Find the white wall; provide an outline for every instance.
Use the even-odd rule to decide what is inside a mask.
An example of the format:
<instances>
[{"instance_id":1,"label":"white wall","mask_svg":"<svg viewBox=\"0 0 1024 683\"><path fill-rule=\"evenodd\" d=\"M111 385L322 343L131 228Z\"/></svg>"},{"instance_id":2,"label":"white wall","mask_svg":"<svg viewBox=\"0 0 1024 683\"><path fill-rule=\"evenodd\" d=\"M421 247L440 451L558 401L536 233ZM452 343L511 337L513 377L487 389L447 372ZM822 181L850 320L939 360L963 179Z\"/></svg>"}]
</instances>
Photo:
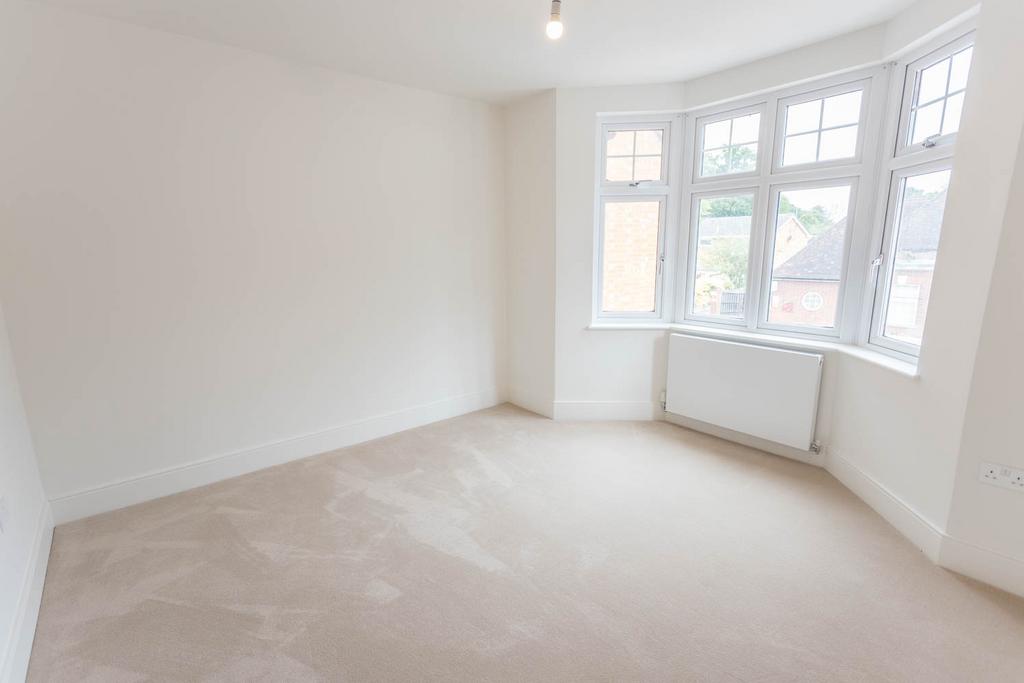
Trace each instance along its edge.
<instances>
[{"instance_id":1,"label":"white wall","mask_svg":"<svg viewBox=\"0 0 1024 683\"><path fill-rule=\"evenodd\" d=\"M1016 0L986 0L981 11L975 52L948 197L924 342L919 363L921 378L914 380L894 375L855 358L842 358L838 381L840 388L835 408L831 450L873 478L938 530L946 530L973 367L1014 165L1021 128L1024 123L1024 92L1016 85L1024 80L1024 47L1017 36L1022 8Z\"/></svg>"},{"instance_id":2,"label":"white wall","mask_svg":"<svg viewBox=\"0 0 1024 683\"><path fill-rule=\"evenodd\" d=\"M553 90L521 100L507 107L505 113L505 209L507 261L508 396L510 401L533 412L550 417L553 413L554 392L555 218L555 96Z\"/></svg>"},{"instance_id":3,"label":"white wall","mask_svg":"<svg viewBox=\"0 0 1024 683\"><path fill-rule=\"evenodd\" d=\"M4 58L0 67L0 145L0 288L45 488L53 499L208 458L351 425L369 435L497 402L505 359L502 113L489 105L291 64L258 54L22 2L6 2L0 22ZM367 430L358 422L380 416L383 427ZM186 488L197 481L187 478L171 488Z\"/></svg>"},{"instance_id":4,"label":"white wall","mask_svg":"<svg viewBox=\"0 0 1024 683\"><path fill-rule=\"evenodd\" d=\"M792 84L829 74L848 70L876 62L885 56L886 25L877 25L830 39L688 81L684 84L686 108L695 108Z\"/></svg>"},{"instance_id":5,"label":"white wall","mask_svg":"<svg viewBox=\"0 0 1024 683\"><path fill-rule=\"evenodd\" d=\"M556 263L556 393L555 416L559 418L619 418L652 419L665 380L666 336L660 331L587 331L592 315L596 129L598 112L679 110L683 104L683 88L676 84L614 88L558 89L556 97L556 186L557 190L555 259Z\"/></svg>"},{"instance_id":6,"label":"white wall","mask_svg":"<svg viewBox=\"0 0 1024 683\"><path fill-rule=\"evenodd\" d=\"M950 535L1024 562L1024 496L1019 492L993 488L979 483L978 474L982 462L991 462L1024 468L1024 452L1020 430L1024 412L1021 390L1024 385L1024 356L1021 349L1024 336L1024 306L1020 300L1024 290L1024 146L1023 139L1017 155L1010 202L1004 222L973 374L948 528Z\"/></svg>"},{"instance_id":7,"label":"white wall","mask_svg":"<svg viewBox=\"0 0 1024 683\"><path fill-rule=\"evenodd\" d=\"M23 680L27 665L42 586L42 577L52 529L48 505L40 480L11 353L2 309L0 309L0 500L0 603L0 681Z\"/></svg>"}]
</instances>

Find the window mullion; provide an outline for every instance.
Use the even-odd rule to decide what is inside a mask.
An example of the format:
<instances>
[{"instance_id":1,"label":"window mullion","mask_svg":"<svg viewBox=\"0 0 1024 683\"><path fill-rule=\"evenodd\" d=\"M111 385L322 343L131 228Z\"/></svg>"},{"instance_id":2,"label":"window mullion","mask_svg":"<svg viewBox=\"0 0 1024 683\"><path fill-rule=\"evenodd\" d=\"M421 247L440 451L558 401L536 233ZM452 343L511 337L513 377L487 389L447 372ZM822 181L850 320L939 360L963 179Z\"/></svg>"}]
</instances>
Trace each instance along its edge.
<instances>
[{"instance_id":1,"label":"window mullion","mask_svg":"<svg viewBox=\"0 0 1024 683\"><path fill-rule=\"evenodd\" d=\"M754 222L752 229L750 275L748 282L748 291L747 296L750 301L747 312L747 327L751 330L757 330L760 321L764 316L765 300L763 296L765 272L765 255L767 248L768 238L767 234L771 201L771 189L770 176L766 173L762 178L757 191Z\"/></svg>"}]
</instances>

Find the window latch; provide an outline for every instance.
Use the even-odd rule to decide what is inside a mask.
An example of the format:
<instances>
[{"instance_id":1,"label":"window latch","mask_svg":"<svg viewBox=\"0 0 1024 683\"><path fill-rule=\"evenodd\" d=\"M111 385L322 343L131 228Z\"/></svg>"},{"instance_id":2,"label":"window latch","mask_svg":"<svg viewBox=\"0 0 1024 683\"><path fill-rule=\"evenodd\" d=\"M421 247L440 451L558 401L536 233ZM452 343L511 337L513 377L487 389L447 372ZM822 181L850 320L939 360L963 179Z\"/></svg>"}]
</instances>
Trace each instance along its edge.
<instances>
[{"instance_id":1,"label":"window latch","mask_svg":"<svg viewBox=\"0 0 1024 683\"><path fill-rule=\"evenodd\" d=\"M651 181L647 180L636 180L638 181L631 182L629 183L629 187L639 187L642 183L649 182Z\"/></svg>"},{"instance_id":2,"label":"window latch","mask_svg":"<svg viewBox=\"0 0 1024 683\"><path fill-rule=\"evenodd\" d=\"M938 134L934 134L929 136L922 141L922 146L926 148L931 148L936 146L936 140L942 135Z\"/></svg>"},{"instance_id":3,"label":"window latch","mask_svg":"<svg viewBox=\"0 0 1024 683\"><path fill-rule=\"evenodd\" d=\"M871 268L876 268L880 267L883 261L883 254L880 254L870 262Z\"/></svg>"}]
</instances>

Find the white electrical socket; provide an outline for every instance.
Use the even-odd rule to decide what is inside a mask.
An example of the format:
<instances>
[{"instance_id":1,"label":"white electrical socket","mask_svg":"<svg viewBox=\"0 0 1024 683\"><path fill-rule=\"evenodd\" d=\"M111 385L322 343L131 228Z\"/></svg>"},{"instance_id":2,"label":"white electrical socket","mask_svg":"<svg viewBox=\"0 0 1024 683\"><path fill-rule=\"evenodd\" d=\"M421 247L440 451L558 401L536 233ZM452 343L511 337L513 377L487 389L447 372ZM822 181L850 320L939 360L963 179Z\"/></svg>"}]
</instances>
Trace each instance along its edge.
<instances>
[{"instance_id":1,"label":"white electrical socket","mask_svg":"<svg viewBox=\"0 0 1024 683\"><path fill-rule=\"evenodd\" d=\"M979 480L984 483L1009 489L1024 492L1024 469L1019 469L1003 465L991 463L982 463L979 472Z\"/></svg>"}]
</instances>

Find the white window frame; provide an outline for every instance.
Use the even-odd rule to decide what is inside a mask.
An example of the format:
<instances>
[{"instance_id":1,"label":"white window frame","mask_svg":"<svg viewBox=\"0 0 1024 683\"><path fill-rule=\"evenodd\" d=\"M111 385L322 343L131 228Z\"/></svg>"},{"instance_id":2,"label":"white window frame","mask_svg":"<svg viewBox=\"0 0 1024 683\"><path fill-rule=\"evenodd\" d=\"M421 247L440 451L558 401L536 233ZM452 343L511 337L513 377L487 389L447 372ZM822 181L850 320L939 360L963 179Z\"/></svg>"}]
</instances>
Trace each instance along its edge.
<instances>
[{"instance_id":1,"label":"white window frame","mask_svg":"<svg viewBox=\"0 0 1024 683\"><path fill-rule=\"evenodd\" d=\"M921 142L911 144L909 140L911 115L917 95L919 75L922 71L974 44L976 32L972 29L964 33L964 28L957 32L963 34L950 41L935 47L935 41L929 44L927 53L917 57L913 61L903 60L899 64L904 80L900 103L899 123L895 143L896 157L911 154L915 151L954 145L957 137L957 132L942 135L932 136ZM948 93L943 98L949 98Z\"/></svg>"},{"instance_id":2,"label":"white window frame","mask_svg":"<svg viewBox=\"0 0 1024 683\"><path fill-rule=\"evenodd\" d=\"M803 181L795 183L780 183L772 185L767 217L768 225L763 253L762 278L760 299L763 303L758 327L767 330L793 333L814 334L819 336L840 337L844 315L844 305L850 269L850 256L853 237L853 228L856 223L856 211L859 176L847 176ZM833 327L822 327L806 325L788 325L770 322L770 298L776 235L776 223L781 192L824 188L850 186L850 195L846 217L847 227L844 236L842 261L834 322Z\"/></svg>"},{"instance_id":3,"label":"white window frame","mask_svg":"<svg viewBox=\"0 0 1024 683\"><path fill-rule=\"evenodd\" d=\"M670 166L669 161L669 152L671 121L653 121L649 122L637 121L635 122L609 122L601 127L602 133L600 172L600 181L602 188L667 187L669 183ZM607 159L607 146L608 134L623 131L662 131L661 179L657 180L610 181L606 179ZM634 147L634 174L635 172L635 160L637 156L650 156L648 155L637 155Z\"/></svg>"},{"instance_id":4,"label":"white window frame","mask_svg":"<svg viewBox=\"0 0 1024 683\"><path fill-rule=\"evenodd\" d=\"M839 166L859 165L863 159L865 140L865 132L870 104L871 78L866 78L806 92L780 99L778 105L778 114L776 118L775 143L773 153L773 172L777 174L812 169L818 169ZM862 91L861 106L858 122L857 139L854 156L838 159L783 166L783 156L786 137L786 128L788 107L857 91ZM818 147L820 154L821 133L830 130L848 127L853 124L846 124L842 126L819 128L806 133L819 132ZM824 106L820 115L824 117ZM821 118L818 125L822 125Z\"/></svg>"},{"instance_id":5,"label":"white window frame","mask_svg":"<svg viewBox=\"0 0 1024 683\"><path fill-rule=\"evenodd\" d=\"M680 227L681 234L679 263L687 264L686 276L678 278L675 317L683 323L730 329L743 328L750 332L791 336L798 338L854 342L860 328L860 319L846 311L859 312L867 271L850 266L866 257L870 244L873 193L862 189L875 187L874 168L879 148L864 142L880 138L884 98L875 94L884 92L889 73L883 66L858 70L771 92L716 107L710 107L688 114L686 177L683 184L683 216L688 218ZM790 188L799 186L822 187L831 184L851 184L851 198L835 327L829 328L772 324L767 323L770 285L771 246L769 240L774 241L774 213L777 202L777 187ZM694 291L697 228L695 213L700 198L735 194L757 190L751 240L751 263L745 307L746 318L743 322L693 314L690 309ZM782 167L777 166L780 132L784 132L784 104L818 99L859 89L863 91L858 133L857 157ZM758 175L736 174L698 178L698 156L702 151L699 123L727 118L737 112L752 111L762 107L762 126L768 131L760 141Z\"/></svg>"},{"instance_id":6,"label":"white window frame","mask_svg":"<svg viewBox=\"0 0 1024 683\"><path fill-rule=\"evenodd\" d=\"M906 356L916 357L919 353L920 346L888 337L884 333L889 295L892 284L891 274L894 267L895 255L895 242L898 238L896 221L900 216L902 209L902 191L904 182L907 178L928 173L952 169L953 159L949 157L910 166L902 166L893 170L889 175L889 187L887 196L885 217L880 250L873 267L876 279L871 330L869 344Z\"/></svg>"},{"instance_id":7,"label":"white window frame","mask_svg":"<svg viewBox=\"0 0 1024 683\"><path fill-rule=\"evenodd\" d=\"M730 189L692 193L689 205L689 221L688 248L687 273L684 282L684 291L681 300L684 311L683 319L698 322L742 328L748 328L751 324L751 310L756 311L757 296L752 295L754 279L759 271L757 256L763 233L756 228L758 217L762 212L763 195L756 184ZM693 312L693 304L696 282L699 230L698 220L701 200L741 195L748 194L753 196L751 221L750 250L748 255L747 292L744 303L744 318L735 318L703 315Z\"/></svg>"},{"instance_id":8,"label":"white window frame","mask_svg":"<svg viewBox=\"0 0 1024 683\"><path fill-rule=\"evenodd\" d=\"M732 180L746 178L755 178L761 175L763 166L766 162L766 155L763 142L767 137L769 126L765 102L760 103L700 117L695 122L696 135L695 150L693 157L692 179L695 184L713 182L725 179ZM708 176L701 175L701 171L704 151L704 132L707 125L723 121L747 116L752 114L760 114L760 121L758 131L758 149L756 165L754 171L721 174Z\"/></svg>"},{"instance_id":9,"label":"white window frame","mask_svg":"<svg viewBox=\"0 0 1024 683\"><path fill-rule=\"evenodd\" d=\"M891 85L885 135L881 142L886 153L881 161L878 190L877 215L867 262L870 297L865 297L862 312L862 329L857 342L907 362L916 363L925 339L920 346L884 336L885 314L894 259L895 220L899 210L899 192L902 179L919 174L954 168L956 133L931 139L934 144L903 145L908 135L909 116L917 83L917 72L974 43L976 26L972 20L912 51L890 65L896 76ZM923 334L927 335L927 323Z\"/></svg>"},{"instance_id":10,"label":"white window frame","mask_svg":"<svg viewBox=\"0 0 1024 683\"><path fill-rule=\"evenodd\" d=\"M681 174L677 168L681 154L683 119L680 113L647 115L610 115L598 117L595 157L597 161L594 212L595 220L593 266L592 319L599 323L619 321L670 322L673 305L671 295L675 269L675 230L670 228L678 223L678 188ZM655 284L655 300L654 311L618 312L603 310L603 259L605 204L610 201L658 201L660 205L659 215L658 256ZM605 181L608 133L622 130L659 130L663 131L662 164L662 180L653 182Z\"/></svg>"},{"instance_id":11,"label":"white window frame","mask_svg":"<svg viewBox=\"0 0 1024 683\"><path fill-rule=\"evenodd\" d=\"M666 212L668 201L668 196L635 194L633 195L604 195L600 198L598 244L602 246L597 256L597 266L599 270L599 288L597 292L597 319L661 319L661 307L660 296L665 270ZM644 203L658 202L659 206L659 219L655 276L654 311L603 311L603 255L605 207L610 203L631 203L629 202Z\"/></svg>"}]
</instances>

